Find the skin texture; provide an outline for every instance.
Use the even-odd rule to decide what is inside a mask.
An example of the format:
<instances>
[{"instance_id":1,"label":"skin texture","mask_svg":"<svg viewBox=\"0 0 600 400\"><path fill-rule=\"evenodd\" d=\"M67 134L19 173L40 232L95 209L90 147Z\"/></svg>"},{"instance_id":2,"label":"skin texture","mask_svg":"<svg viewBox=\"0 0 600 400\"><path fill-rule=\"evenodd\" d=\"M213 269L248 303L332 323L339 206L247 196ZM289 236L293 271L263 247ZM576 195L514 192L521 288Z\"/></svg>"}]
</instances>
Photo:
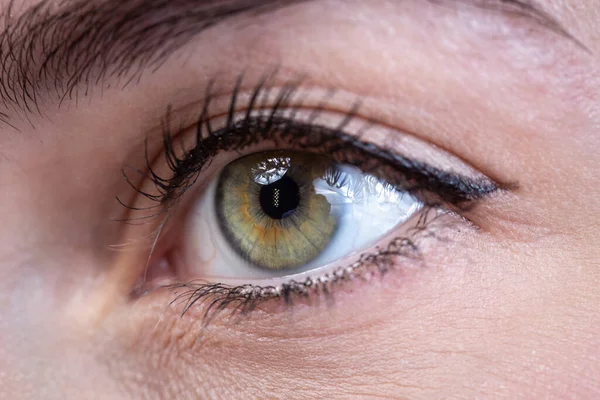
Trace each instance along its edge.
<instances>
[{"instance_id":1,"label":"skin texture","mask_svg":"<svg viewBox=\"0 0 600 400\"><path fill-rule=\"evenodd\" d=\"M595 0L538 1L580 44L515 16L464 6L447 7L419 1L330 1L298 4L246 21L242 18L215 26L181 49L154 72L125 87L107 82L90 89L75 102L44 101L41 114L15 116L0 132L0 398L26 399L317 398L511 398L596 398L600 396L600 234L600 134L600 10ZM156 226L133 227L112 221L126 212L113 198L134 195L120 174L124 165L144 166L143 140L148 137L152 156L160 154L160 121L169 103L177 110L200 100L209 78L217 76L220 88L229 88L243 70L249 83L271 65L279 65L278 81L304 73L313 91L339 90L328 107L347 111L358 96L363 102L359 115L443 149L496 181L518 183L510 190L482 201L466 215L479 229L468 228L455 217L449 240L424 243L426 268L399 268L378 281L349 283L333 295L333 302L301 303L292 306L268 305L235 323L224 313L203 330L201 307L181 316L181 308L167 306L174 293L159 290L141 298L130 294L146 268L149 244L138 240L121 252L111 246L149 235ZM190 207L201 193L206 176L185 200ZM157 245L158 252L169 246L171 229ZM35 3L16 1L18 11ZM174 220L184 221L185 206Z\"/></svg>"}]
</instances>

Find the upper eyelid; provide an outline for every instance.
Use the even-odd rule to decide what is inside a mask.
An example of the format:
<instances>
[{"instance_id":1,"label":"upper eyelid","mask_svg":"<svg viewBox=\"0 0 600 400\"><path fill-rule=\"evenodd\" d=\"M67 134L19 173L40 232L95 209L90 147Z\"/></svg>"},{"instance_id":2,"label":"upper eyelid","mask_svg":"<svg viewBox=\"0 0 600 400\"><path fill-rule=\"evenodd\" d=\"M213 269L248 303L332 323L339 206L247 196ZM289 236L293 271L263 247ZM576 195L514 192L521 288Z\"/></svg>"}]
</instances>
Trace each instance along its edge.
<instances>
[{"instance_id":1,"label":"upper eyelid","mask_svg":"<svg viewBox=\"0 0 600 400\"><path fill-rule=\"evenodd\" d=\"M259 114L270 112L282 96L287 96L285 101L278 105L281 116L301 122L309 122L336 130L352 132L383 148L389 148L406 156L414 156L415 146L428 149L429 157L420 160L439 167L436 157L452 157L455 161L451 170L476 178L485 178L496 183L500 187L511 188L511 184L498 181L481 172L466 160L422 135L404 128L401 119L392 125L388 122L372 118L367 111L363 111L363 105L369 104L369 98L359 94L317 85L304 78L281 80L276 75L278 70L274 69L266 75L272 82L259 81L260 87L251 83L240 85L241 75L236 85L221 88L210 93L206 92L200 100L177 107L168 107L168 114L171 127L165 126L165 118L150 132L154 135L165 132L165 127L179 133L192 129L200 122L209 123L212 130L223 128L229 121L233 95L235 105L233 117L235 121L242 119L252 112ZM250 110L249 104L257 90L257 99ZM410 142L405 148L399 147L399 141ZM372 140L372 136L379 136L378 140ZM207 87L214 87L212 80ZM353 125L353 129L347 129L349 125ZM204 120L199 121L199 116Z\"/></svg>"},{"instance_id":2,"label":"upper eyelid","mask_svg":"<svg viewBox=\"0 0 600 400\"><path fill-rule=\"evenodd\" d=\"M401 110L407 107L406 103L399 105L394 105L385 97L380 97L375 94L361 93L325 86L306 77L302 73L276 66L268 68L262 77L245 76L239 88L236 110L239 117L247 108L247 101L251 96L258 80L267 78L264 87L271 95L269 101L256 105L255 109L270 108L282 88L291 83L297 84L297 94L290 104L291 108L311 110L322 107L324 111L332 114L347 115L358 101L362 102L361 106L355 113L356 119L371 123L380 130L384 130L400 132L453 157L456 161L454 167L467 166L467 170L479 172L471 175L481 175L496 183L500 187L507 190L515 190L519 183L508 179L482 163L473 164L469 157L465 158L461 153L456 153L454 148L449 148L447 143L437 140L438 135L429 125L425 125L411 114ZM219 126L217 120L225 118L229 110L232 91L236 84L236 80L219 79L218 81L214 79L205 87L212 86L210 96L201 88L198 100L172 104L169 108L173 126L177 130L192 129L198 121L199 112L209 96L210 102L208 118L214 126ZM149 139L158 138L164 130L164 118L155 121L147 131ZM379 114L377 108L387 109L390 105L402 108L392 119L383 114L374 118L373 114ZM419 108L418 112L429 112ZM299 98L303 104L298 103ZM435 119L435 114L430 117Z\"/></svg>"},{"instance_id":3,"label":"upper eyelid","mask_svg":"<svg viewBox=\"0 0 600 400\"><path fill-rule=\"evenodd\" d=\"M213 87L213 82L208 84L203 104L197 102L192 105L196 112L196 117L192 119L193 124L205 125L204 139L210 138L212 132L206 132L209 128L213 130L222 130L237 120L242 120L253 112L257 112L261 116L291 118L297 123L302 123L298 117L301 112L296 106L297 97L304 100L309 97L306 93L313 93L313 108L305 107L304 123L313 123L312 127L323 126L320 120L316 123L315 119L330 111L325 111L330 101L334 96L334 90L317 90L309 85L305 87L301 86L302 80L296 80L277 86L266 84L265 80L260 80L252 91L243 90L240 77L233 89L233 93L219 92L219 96L213 96L209 89ZM429 179L435 179L431 182L444 182L447 178L451 180L442 184L451 187L456 183L450 183L456 175L456 167L461 166L466 167L461 161L454 162L454 169L447 170L448 177L441 177L447 173L435 168L431 170L431 165L440 164L431 157L432 146L424 144L428 149L427 153L430 157L430 163L421 161L420 168L415 162L420 163L413 152L405 150L403 156L390 164L390 168L405 168L401 165L407 166L409 171L419 170L432 175ZM172 168L174 164L188 163L189 167L183 166L184 170L193 171L196 167L196 161L183 159L191 155L183 149L177 152L178 147L172 144L173 136L186 136L179 131L171 132L170 128L186 127L184 123L178 122L168 113L165 118L173 127L163 124L164 145L162 149L163 155ZM152 167L154 160L148 163L153 182L159 187L162 196L166 195L165 199L175 200L187 190L187 186L195 180L203 167L198 168L194 175L186 175L191 172L180 172L173 170L175 178L184 180L173 181L167 176L153 173ZM473 177L470 181L464 174L457 182L456 194L461 194L453 200L451 196L447 200L452 202L462 198L464 191L473 191L474 199L497 190L502 187L483 174L467 167ZM359 118L356 107L349 105L343 113L337 113L337 121L330 125L333 137L342 134L335 129L341 126L345 128ZM382 150L381 155L394 158L399 149L395 149L384 155L389 150ZM447 160L451 159L450 153L445 155L438 148L437 153L441 159ZM376 144L377 140L363 143L368 146L374 145L382 148L382 143ZM273 113L273 104L277 104L282 115ZM232 115L238 118L232 118L230 113L232 106L237 106L237 111ZM355 145L362 142L350 136L348 139ZM362 124L374 125L372 121L363 120ZM471 188L464 186L465 182L470 182ZM183 190L179 192L180 185L183 185ZM180 131L185 131L190 128L184 128ZM214 99L223 100L219 103ZM254 111L249 106L256 107ZM214 121L220 119L220 124ZM402 157L409 157L403 161ZM256 97L260 99L253 102ZM356 101L349 103L355 105ZM185 108L189 110L190 104ZM387 134L396 136L391 132ZM405 134L405 139L410 136ZM395 142L399 140L397 136ZM414 143L412 149L415 150ZM201 153L202 157L206 156Z\"/></svg>"}]
</instances>

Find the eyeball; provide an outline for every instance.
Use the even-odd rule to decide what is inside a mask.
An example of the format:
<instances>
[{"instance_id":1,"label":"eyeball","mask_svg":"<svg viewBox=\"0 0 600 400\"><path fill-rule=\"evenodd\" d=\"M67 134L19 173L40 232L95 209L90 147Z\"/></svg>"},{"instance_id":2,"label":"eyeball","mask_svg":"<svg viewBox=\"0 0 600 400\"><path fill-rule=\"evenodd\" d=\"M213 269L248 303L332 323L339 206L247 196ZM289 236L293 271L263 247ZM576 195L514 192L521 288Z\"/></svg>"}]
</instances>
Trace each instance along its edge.
<instances>
[{"instance_id":1,"label":"eyeball","mask_svg":"<svg viewBox=\"0 0 600 400\"><path fill-rule=\"evenodd\" d=\"M228 164L208 186L191 211L186 222L186 233L182 245L185 264L195 275L209 278L249 279L270 278L298 274L330 264L367 248L375 243L422 208L423 203L407 192L400 190L382 179L350 165L335 163L326 156L294 151L271 151L247 155Z\"/></svg>"}]
</instances>

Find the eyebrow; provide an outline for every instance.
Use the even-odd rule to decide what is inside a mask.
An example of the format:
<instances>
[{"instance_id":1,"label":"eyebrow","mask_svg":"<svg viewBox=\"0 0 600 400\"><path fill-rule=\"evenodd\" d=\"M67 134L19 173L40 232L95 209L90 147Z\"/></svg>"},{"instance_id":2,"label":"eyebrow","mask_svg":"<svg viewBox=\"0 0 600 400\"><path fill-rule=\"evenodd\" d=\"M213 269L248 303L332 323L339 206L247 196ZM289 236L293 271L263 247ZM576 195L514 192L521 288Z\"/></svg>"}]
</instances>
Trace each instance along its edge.
<instances>
[{"instance_id":1,"label":"eyebrow","mask_svg":"<svg viewBox=\"0 0 600 400\"><path fill-rule=\"evenodd\" d=\"M43 0L28 9L15 19L11 19L16 1L12 0L4 11L4 28L0 36L0 97L3 107L0 111L0 120L10 125L10 114L26 115L40 112L41 101L54 94L60 103L79 95L80 88L85 96L90 86L102 83L109 79L122 79L124 85L139 79L144 71L157 69L175 52L205 30L234 17L264 14L295 3L318 0L223 0L219 1L187 0L81 0L56 4L50 0ZM527 0L427 0L436 3L461 3L524 17L534 23L579 43L550 15Z\"/></svg>"}]
</instances>

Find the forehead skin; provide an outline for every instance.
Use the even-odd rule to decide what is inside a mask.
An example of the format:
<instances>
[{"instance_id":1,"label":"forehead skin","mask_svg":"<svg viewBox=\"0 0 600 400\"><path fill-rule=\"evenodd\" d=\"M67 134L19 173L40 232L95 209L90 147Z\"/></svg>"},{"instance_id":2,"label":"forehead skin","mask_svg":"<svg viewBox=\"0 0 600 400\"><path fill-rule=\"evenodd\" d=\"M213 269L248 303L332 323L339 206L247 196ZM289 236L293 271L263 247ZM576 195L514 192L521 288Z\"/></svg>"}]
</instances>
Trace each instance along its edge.
<instances>
[{"instance_id":1,"label":"forehead skin","mask_svg":"<svg viewBox=\"0 0 600 400\"><path fill-rule=\"evenodd\" d=\"M18 116L0 130L0 286L0 392L14 398L595 398L600 397L600 258L599 239L600 191L598 158L600 119L600 7L597 1L537 1L579 43L504 16L419 2L315 0L237 24L223 24L202 35L151 75L144 75L136 85L94 88L76 105L45 103L42 113ZM127 160L140 158L140 144L170 103L187 104L203 90L208 77L221 73L225 81L234 81L244 65L249 76L259 76L264 66L279 63L289 76L306 72L316 88L340 88L339 106L358 96L365 99L361 114L387 125L418 134L421 139L445 149L497 180L520 183L513 197L484 203L478 209L482 234L475 237L463 233L453 244L432 253L431 267L415 276L389 276L378 285L365 285L340 294L334 307L314 309L301 304L290 313L263 313L235 326L219 320L203 331L197 314L164 311L170 297L130 300L127 292L142 271L122 268L139 255L105 251L120 231L104 221L119 210L110 200L125 186L119 171ZM13 1L13 17L36 1Z\"/></svg>"}]
</instances>

